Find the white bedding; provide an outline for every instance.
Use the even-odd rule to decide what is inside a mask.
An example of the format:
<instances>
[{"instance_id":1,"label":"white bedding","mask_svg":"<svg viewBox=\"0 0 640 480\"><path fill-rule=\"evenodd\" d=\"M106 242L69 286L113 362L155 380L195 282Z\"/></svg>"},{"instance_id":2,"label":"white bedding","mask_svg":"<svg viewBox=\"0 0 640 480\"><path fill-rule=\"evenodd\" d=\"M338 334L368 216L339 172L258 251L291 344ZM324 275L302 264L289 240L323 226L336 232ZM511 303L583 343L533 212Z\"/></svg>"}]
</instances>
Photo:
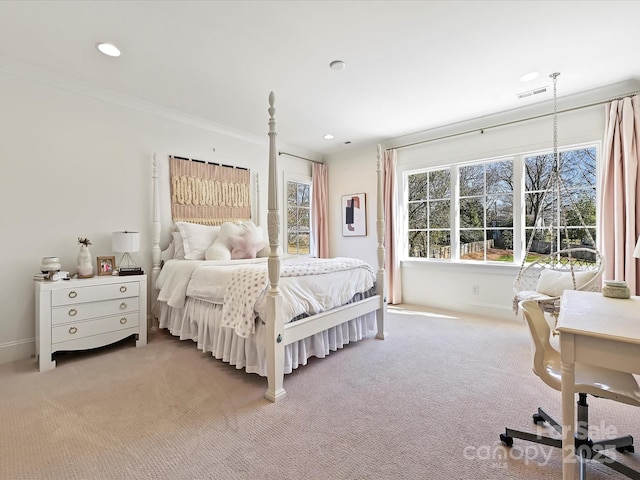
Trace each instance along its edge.
<instances>
[{"instance_id":1,"label":"white bedding","mask_svg":"<svg viewBox=\"0 0 640 480\"><path fill-rule=\"evenodd\" d=\"M184 340L190 339L197 343L199 349L250 373L267 376L265 343L266 325L261 321L255 322L255 332L247 337L240 336L234 329L223 325L223 300L236 269L252 265L266 267L267 258L249 260L215 261L171 260L166 262L156 282L159 292L156 312L159 320L159 327ZM375 274L369 265L363 262L360 268L332 271L318 275L281 277L279 283L286 321L302 314L318 313L366 296L356 294L371 291L375 282ZM311 356L322 358L349 343L358 341L374 331L376 314L372 312L286 346L284 372L289 373L300 365L304 365ZM265 288L255 304L254 310L263 320L268 288ZM282 260L281 273L288 268L283 265L288 262L300 265L313 259L297 257L291 257Z\"/></svg>"},{"instance_id":2,"label":"white bedding","mask_svg":"<svg viewBox=\"0 0 640 480\"><path fill-rule=\"evenodd\" d=\"M316 314L347 303L356 293L368 291L375 285L375 274L372 268L367 264L354 259L337 258L331 260L331 267L326 259L311 259L307 257L290 257L282 259L279 286L283 299L284 319L288 321L303 314ZM157 285L160 289L158 299L175 308L183 308L187 297L216 304L223 304L226 294L228 299L232 292L237 298L237 292L227 291L235 272L240 268L254 266L266 272L266 257L248 260L212 261L169 260L164 266L158 278ZM255 301L254 310L259 317L265 318L267 284L261 287L261 293ZM301 275L299 266L317 265L322 265L317 267L313 273ZM334 266L341 262L343 266Z\"/></svg>"},{"instance_id":3,"label":"white bedding","mask_svg":"<svg viewBox=\"0 0 640 480\"><path fill-rule=\"evenodd\" d=\"M168 260L164 265L156 281L156 287L159 291L158 296L158 300L166 303L170 306L176 308L183 308L188 295L187 290L191 279L194 273L198 268L206 266L214 266L219 268L220 282L217 278L211 286L211 292L203 292L202 285L200 288L200 294L205 296L196 297L214 303L223 303L212 299L217 296L216 286L224 285L220 281L228 280L232 271L236 268L241 265L253 263L266 263L267 258L255 258L257 259L235 260L230 261L200 260ZM206 286L203 290L207 290Z\"/></svg>"}]
</instances>

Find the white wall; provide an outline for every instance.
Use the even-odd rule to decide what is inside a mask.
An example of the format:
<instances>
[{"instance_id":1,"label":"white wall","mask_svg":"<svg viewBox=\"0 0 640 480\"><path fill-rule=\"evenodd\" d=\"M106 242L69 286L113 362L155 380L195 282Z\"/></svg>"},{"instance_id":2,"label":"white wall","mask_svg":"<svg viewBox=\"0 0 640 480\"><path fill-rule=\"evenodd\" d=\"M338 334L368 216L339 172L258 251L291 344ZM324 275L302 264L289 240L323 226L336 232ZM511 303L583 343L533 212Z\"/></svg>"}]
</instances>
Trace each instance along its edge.
<instances>
[{"instance_id":1,"label":"white wall","mask_svg":"<svg viewBox=\"0 0 640 480\"><path fill-rule=\"evenodd\" d=\"M403 172L417 168L491 158L497 156L552 148L553 134L552 117L548 116L497 128L484 128L491 125L502 124L515 119L532 117L553 111L552 104L546 103L497 116L480 119L402 138L390 139L382 144L383 149L474 130L470 133L399 149L397 177L400 192ZM404 259L401 266L403 303L512 318L513 282L520 266L494 265L445 262ZM329 196L332 202L331 215L331 256L356 256L376 265L375 205L376 201L375 176L376 154L375 146L364 146L325 158L329 168ZM560 114L558 121L559 146L589 142L601 142L604 134L605 107L601 104ZM341 237L339 199L342 194L367 192L369 228L367 237ZM558 111L578 106L588 105L638 89L637 81L609 87L558 101Z\"/></svg>"},{"instance_id":2,"label":"white wall","mask_svg":"<svg viewBox=\"0 0 640 480\"><path fill-rule=\"evenodd\" d=\"M369 263L377 268L377 262L376 207L377 199L376 146L374 145L335 158L331 161L324 160L328 165L329 205L329 234L330 256L339 256L359 258ZM343 237L342 232L343 213L341 203L342 195L365 193L366 211L366 236Z\"/></svg>"},{"instance_id":3,"label":"white wall","mask_svg":"<svg viewBox=\"0 0 640 480\"><path fill-rule=\"evenodd\" d=\"M259 201L262 223L266 225L268 162L268 104L266 91L264 110L265 133L263 138L254 138L178 114L118 97L62 81L58 78L28 78L22 72L0 72L0 90L3 99L0 111L0 154L3 180L0 195L2 208L0 262L3 269L0 279L0 363L34 355L34 289L32 276L39 271L42 256L53 255L60 257L63 269L75 273L78 236L90 238L92 256L111 255L111 232L124 229L141 231L142 250L133 256L151 274L152 162L153 151L164 162L169 154L246 167L259 174L261 192ZM281 155L279 178L281 183L284 169L310 174L310 163ZM308 153L280 145L291 153L308 157ZM169 236L164 233L163 238L167 244Z\"/></svg>"}]
</instances>

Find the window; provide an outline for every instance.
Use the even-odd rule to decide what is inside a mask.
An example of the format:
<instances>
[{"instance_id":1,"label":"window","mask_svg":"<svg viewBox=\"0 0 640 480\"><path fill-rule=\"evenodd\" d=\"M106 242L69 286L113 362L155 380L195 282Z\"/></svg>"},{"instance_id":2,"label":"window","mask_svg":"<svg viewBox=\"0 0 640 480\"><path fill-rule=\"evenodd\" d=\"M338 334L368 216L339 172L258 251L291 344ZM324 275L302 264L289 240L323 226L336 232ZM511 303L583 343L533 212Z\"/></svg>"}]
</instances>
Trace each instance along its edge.
<instances>
[{"instance_id":1,"label":"window","mask_svg":"<svg viewBox=\"0 0 640 480\"><path fill-rule=\"evenodd\" d=\"M449 169L439 169L409 176L409 203L408 207L409 229L408 234L409 254L413 257L438 258L451 258L450 236L451 186L450 173Z\"/></svg>"},{"instance_id":2,"label":"window","mask_svg":"<svg viewBox=\"0 0 640 480\"><path fill-rule=\"evenodd\" d=\"M511 157L405 173L407 197L407 257L412 258L443 259L519 263L525 251L530 252L529 260L535 260L537 254L577 246L595 246L596 223L596 146L570 148L559 153L560 188L547 190L550 176L554 168L553 153L515 155ZM524 218L518 212L524 212Z\"/></svg>"},{"instance_id":3,"label":"window","mask_svg":"<svg viewBox=\"0 0 640 480\"><path fill-rule=\"evenodd\" d=\"M554 163L552 154L525 157L525 192L526 240L530 252L541 253L582 246L595 247L596 227L596 151L595 147L568 150L559 154L559 175L561 179L556 188L549 191L545 188L554 169Z\"/></svg>"},{"instance_id":4,"label":"window","mask_svg":"<svg viewBox=\"0 0 640 480\"><path fill-rule=\"evenodd\" d=\"M513 261L513 160L505 160L465 166L459 168L459 200L460 208L459 259L468 260Z\"/></svg>"},{"instance_id":5,"label":"window","mask_svg":"<svg viewBox=\"0 0 640 480\"><path fill-rule=\"evenodd\" d=\"M309 255L310 251L311 229L310 230L311 207L311 180L307 181L288 179L286 182L287 186L286 193L287 191L286 204L287 210L286 225L287 253L297 255Z\"/></svg>"}]
</instances>

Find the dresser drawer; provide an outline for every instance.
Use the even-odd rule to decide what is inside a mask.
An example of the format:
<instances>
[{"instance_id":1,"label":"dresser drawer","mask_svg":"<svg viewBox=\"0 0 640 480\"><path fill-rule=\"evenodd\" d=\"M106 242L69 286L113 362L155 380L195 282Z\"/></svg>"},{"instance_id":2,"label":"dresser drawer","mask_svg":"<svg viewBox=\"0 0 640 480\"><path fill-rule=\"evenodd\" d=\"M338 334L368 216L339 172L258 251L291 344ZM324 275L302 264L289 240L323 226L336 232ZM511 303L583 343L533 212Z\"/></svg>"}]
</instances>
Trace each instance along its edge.
<instances>
[{"instance_id":1,"label":"dresser drawer","mask_svg":"<svg viewBox=\"0 0 640 480\"><path fill-rule=\"evenodd\" d=\"M139 282L127 282L125 283L116 283L104 285L97 285L65 288L52 291L52 306L68 305L87 302L91 302L109 299L118 298L137 297L139 294Z\"/></svg>"},{"instance_id":2,"label":"dresser drawer","mask_svg":"<svg viewBox=\"0 0 640 480\"><path fill-rule=\"evenodd\" d=\"M135 313L118 315L86 321L80 321L63 325L56 326L52 328L52 344L63 342L114 331L138 327L139 323L139 315L136 311Z\"/></svg>"},{"instance_id":3,"label":"dresser drawer","mask_svg":"<svg viewBox=\"0 0 640 480\"><path fill-rule=\"evenodd\" d=\"M51 325L57 325L72 322L77 322L92 318L131 313L139 310L139 297L129 297L127 298L99 301L99 302L75 304L56 307L52 308L51 315Z\"/></svg>"}]
</instances>

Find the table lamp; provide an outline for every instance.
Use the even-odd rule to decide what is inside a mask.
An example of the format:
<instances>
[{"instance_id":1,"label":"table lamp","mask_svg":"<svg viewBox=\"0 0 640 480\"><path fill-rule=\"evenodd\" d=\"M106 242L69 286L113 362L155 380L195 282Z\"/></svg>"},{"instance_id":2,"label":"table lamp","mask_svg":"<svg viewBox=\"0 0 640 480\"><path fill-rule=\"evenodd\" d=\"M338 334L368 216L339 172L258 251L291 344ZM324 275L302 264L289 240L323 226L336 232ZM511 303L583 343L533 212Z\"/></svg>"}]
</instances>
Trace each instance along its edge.
<instances>
[{"instance_id":1,"label":"table lamp","mask_svg":"<svg viewBox=\"0 0 640 480\"><path fill-rule=\"evenodd\" d=\"M113 252L123 254L119 264L117 268L126 267L134 267L136 266L130 254L130 253L140 251L140 236L139 232L132 232L124 230L126 231L114 232L112 234L112 248Z\"/></svg>"}]
</instances>

